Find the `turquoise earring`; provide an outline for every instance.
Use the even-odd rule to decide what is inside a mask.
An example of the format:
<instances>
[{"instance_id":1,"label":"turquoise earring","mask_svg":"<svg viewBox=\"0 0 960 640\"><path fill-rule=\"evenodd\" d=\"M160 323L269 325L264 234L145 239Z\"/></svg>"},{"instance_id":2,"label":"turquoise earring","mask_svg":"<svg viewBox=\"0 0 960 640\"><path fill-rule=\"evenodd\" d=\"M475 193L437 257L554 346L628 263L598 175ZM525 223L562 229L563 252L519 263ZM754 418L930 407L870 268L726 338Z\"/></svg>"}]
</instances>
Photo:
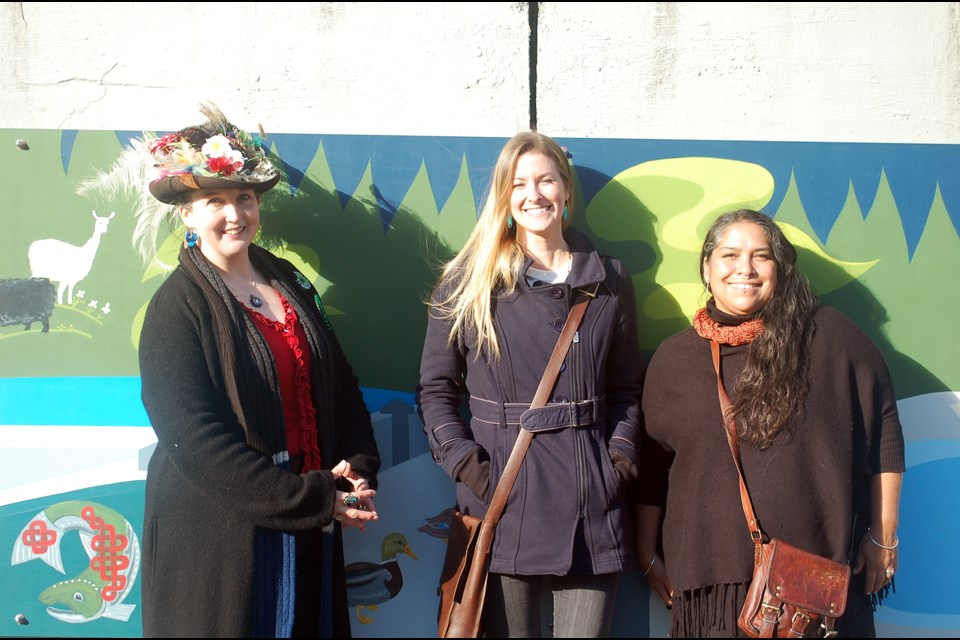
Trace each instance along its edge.
<instances>
[{"instance_id":1,"label":"turquoise earring","mask_svg":"<svg viewBox=\"0 0 960 640\"><path fill-rule=\"evenodd\" d=\"M568 219L568 209L566 205L563 212L562 219L563 221L567 221Z\"/></svg>"},{"instance_id":2,"label":"turquoise earring","mask_svg":"<svg viewBox=\"0 0 960 640\"><path fill-rule=\"evenodd\" d=\"M507 226L508 229L512 229L514 224L514 221L511 214L510 216L508 213Z\"/></svg>"},{"instance_id":3,"label":"turquoise earring","mask_svg":"<svg viewBox=\"0 0 960 640\"><path fill-rule=\"evenodd\" d=\"M198 234L192 229L188 229L184 237L187 247L193 247L197 244L198 238Z\"/></svg>"}]
</instances>

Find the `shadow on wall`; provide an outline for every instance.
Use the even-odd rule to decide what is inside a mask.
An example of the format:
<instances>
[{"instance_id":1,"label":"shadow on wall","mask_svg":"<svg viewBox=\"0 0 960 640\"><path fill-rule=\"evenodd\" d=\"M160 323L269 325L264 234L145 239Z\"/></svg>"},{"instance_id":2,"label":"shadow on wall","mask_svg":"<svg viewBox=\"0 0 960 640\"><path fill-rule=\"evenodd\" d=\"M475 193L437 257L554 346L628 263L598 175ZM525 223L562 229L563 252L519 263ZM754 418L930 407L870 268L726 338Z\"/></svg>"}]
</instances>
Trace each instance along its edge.
<instances>
[{"instance_id":1,"label":"shadow on wall","mask_svg":"<svg viewBox=\"0 0 960 640\"><path fill-rule=\"evenodd\" d=\"M663 254L657 245L656 216L642 201L635 192L604 173L586 166L574 166L577 184L575 213L571 224L588 237L599 252L620 260L632 277L636 296L638 324L641 345L658 344L661 340L690 326L676 300L657 280L657 272L663 261ZM604 187L607 197L621 204L620 209L603 211L601 215L607 219L606 227L622 230L617 238L600 237L586 221L586 205L583 200L582 183ZM643 304L648 299L658 300L655 315ZM649 361L654 349L648 348L644 350L645 361Z\"/></svg>"},{"instance_id":2,"label":"shadow on wall","mask_svg":"<svg viewBox=\"0 0 960 640\"><path fill-rule=\"evenodd\" d=\"M855 279L838 289L821 295L821 302L825 305L837 308L857 323L860 328L871 337L883 353L893 378L897 397L905 398L928 393L933 393L950 390L947 385L914 359L896 349L887 336L885 328L889 321L887 310L864 284ZM837 267L821 260L818 268L840 271Z\"/></svg>"},{"instance_id":3,"label":"shadow on wall","mask_svg":"<svg viewBox=\"0 0 960 640\"><path fill-rule=\"evenodd\" d=\"M374 193L368 199L355 194L350 197L327 189L305 176L292 197L289 190L279 187L264 200L261 244L272 250L285 245L287 251L295 252L320 275L316 283L333 326L362 385L366 387L412 392L417 383L420 358L426 326L426 301L439 272L439 265L454 252L406 206L400 206L385 232Z\"/></svg>"}]
</instances>

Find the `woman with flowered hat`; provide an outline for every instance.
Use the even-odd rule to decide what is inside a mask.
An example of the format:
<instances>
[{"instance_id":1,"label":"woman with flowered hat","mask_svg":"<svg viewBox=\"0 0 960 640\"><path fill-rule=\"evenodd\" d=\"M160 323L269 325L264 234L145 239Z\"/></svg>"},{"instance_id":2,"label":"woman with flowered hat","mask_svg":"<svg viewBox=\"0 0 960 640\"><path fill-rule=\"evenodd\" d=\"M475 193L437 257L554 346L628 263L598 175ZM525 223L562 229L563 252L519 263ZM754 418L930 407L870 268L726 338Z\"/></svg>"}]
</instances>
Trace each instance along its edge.
<instances>
[{"instance_id":1,"label":"woman with flowered hat","mask_svg":"<svg viewBox=\"0 0 960 640\"><path fill-rule=\"evenodd\" d=\"M143 628L145 636L236 637L314 637L350 635L340 534L342 525L361 527L378 516L372 500L380 461L369 417L357 381L326 318L316 289L294 266L253 243L259 226L261 196L280 181L280 173L265 151L262 138L237 129L213 106L204 106L206 123L159 137L148 135L133 141L122 163L136 157L144 168L135 239L145 260L155 257L157 228L162 219L186 229L178 264L151 299L145 315L139 347L143 402L159 441L148 468L143 543Z\"/></svg>"}]
</instances>

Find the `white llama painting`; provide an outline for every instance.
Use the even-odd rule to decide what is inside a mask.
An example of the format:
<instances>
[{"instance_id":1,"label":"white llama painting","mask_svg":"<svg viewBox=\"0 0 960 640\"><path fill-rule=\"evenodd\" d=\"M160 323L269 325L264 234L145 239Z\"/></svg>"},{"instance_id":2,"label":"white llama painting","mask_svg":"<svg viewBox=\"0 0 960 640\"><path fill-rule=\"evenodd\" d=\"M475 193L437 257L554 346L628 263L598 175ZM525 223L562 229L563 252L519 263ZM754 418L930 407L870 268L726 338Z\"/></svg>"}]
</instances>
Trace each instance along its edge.
<instances>
[{"instance_id":1,"label":"white llama painting","mask_svg":"<svg viewBox=\"0 0 960 640\"><path fill-rule=\"evenodd\" d=\"M57 294L57 303L62 305L65 289L68 295L68 304L72 304L74 287L89 274L102 236L107 230L109 222L115 215L114 211L107 217L98 217L95 210L91 212L95 221L93 233L89 240L81 247L51 238L34 241L28 249L28 256L32 278L45 278L58 283Z\"/></svg>"}]
</instances>

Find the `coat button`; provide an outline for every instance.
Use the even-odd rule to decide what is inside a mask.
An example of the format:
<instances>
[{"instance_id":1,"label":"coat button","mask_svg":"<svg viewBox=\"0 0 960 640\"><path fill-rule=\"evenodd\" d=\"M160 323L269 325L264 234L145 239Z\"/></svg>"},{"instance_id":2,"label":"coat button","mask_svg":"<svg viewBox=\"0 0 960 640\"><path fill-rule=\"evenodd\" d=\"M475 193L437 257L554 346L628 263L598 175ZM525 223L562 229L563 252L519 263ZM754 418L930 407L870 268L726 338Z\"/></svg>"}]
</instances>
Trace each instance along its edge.
<instances>
[{"instance_id":1,"label":"coat button","mask_svg":"<svg viewBox=\"0 0 960 640\"><path fill-rule=\"evenodd\" d=\"M564 321L559 319L558 319L553 322L553 326L554 328L558 333L563 331L562 330L564 325Z\"/></svg>"},{"instance_id":2,"label":"coat button","mask_svg":"<svg viewBox=\"0 0 960 640\"><path fill-rule=\"evenodd\" d=\"M563 290L559 287L551 287L549 294L553 299L559 299L563 298Z\"/></svg>"}]
</instances>

